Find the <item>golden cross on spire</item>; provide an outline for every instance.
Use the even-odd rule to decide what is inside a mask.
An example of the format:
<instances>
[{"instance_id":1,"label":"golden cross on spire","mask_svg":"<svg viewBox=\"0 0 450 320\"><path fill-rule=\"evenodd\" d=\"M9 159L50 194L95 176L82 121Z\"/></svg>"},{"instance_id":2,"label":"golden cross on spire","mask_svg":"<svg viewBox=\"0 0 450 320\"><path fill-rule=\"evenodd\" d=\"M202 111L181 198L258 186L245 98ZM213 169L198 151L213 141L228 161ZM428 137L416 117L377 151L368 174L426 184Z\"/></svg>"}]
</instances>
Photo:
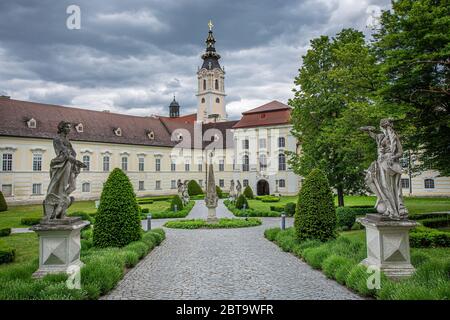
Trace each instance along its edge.
<instances>
[{"instance_id":1,"label":"golden cross on spire","mask_svg":"<svg viewBox=\"0 0 450 320\"><path fill-rule=\"evenodd\" d=\"M208 25L210 31L212 31L212 29L214 26L211 20L209 20Z\"/></svg>"}]
</instances>

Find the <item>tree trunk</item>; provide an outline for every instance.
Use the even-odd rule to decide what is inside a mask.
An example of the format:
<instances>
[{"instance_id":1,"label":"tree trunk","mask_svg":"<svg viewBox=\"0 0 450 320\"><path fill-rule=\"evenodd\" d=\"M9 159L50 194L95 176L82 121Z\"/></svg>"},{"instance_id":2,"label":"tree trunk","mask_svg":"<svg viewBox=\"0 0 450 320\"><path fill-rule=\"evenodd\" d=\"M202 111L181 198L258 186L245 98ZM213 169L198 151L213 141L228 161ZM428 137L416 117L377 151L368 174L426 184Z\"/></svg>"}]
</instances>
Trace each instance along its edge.
<instances>
[{"instance_id":1,"label":"tree trunk","mask_svg":"<svg viewBox=\"0 0 450 320\"><path fill-rule=\"evenodd\" d=\"M342 186L338 186L337 188L338 198L338 205L339 207L343 207L344 205L344 195L343 188Z\"/></svg>"}]
</instances>

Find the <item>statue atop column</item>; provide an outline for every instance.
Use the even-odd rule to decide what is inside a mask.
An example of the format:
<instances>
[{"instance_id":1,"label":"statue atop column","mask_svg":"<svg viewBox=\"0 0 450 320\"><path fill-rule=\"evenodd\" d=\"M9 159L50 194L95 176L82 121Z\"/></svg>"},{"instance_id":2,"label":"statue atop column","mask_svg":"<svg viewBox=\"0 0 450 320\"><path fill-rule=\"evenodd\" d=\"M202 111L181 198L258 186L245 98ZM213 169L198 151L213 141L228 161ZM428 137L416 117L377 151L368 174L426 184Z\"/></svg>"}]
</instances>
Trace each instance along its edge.
<instances>
[{"instance_id":1,"label":"statue atop column","mask_svg":"<svg viewBox=\"0 0 450 320\"><path fill-rule=\"evenodd\" d=\"M183 205L187 205L189 203L190 199L189 193L188 190L188 180L185 180L183 184L182 185L182 197Z\"/></svg>"},{"instance_id":2,"label":"statue atop column","mask_svg":"<svg viewBox=\"0 0 450 320\"><path fill-rule=\"evenodd\" d=\"M230 183L229 198L231 201L235 201L235 189L234 180L231 180Z\"/></svg>"},{"instance_id":3,"label":"statue atop column","mask_svg":"<svg viewBox=\"0 0 450 320\"><path fill-rule=\"evenodd\" d=\"M76 159L76 153L67 137L71 129L71 124L62 120L58 125L58 135L53 140L53 145L55 150L56 156L50 163L50 181L45 199L43 203L44 211L44 220L64 219L67 209L74 201L74 197L69 195L76 189L76 178L80 172L81 168L86 168L85 164Z\"/></svg>"},{"instance_id":4,"label":"statue atop column","mask_svg":"<svg viewBox=\"0 0 450 320\"><path fill-rule=\"evenodd\" d=\"M205 200L205 204L208 209L208 216L207 221L210 222L217 222L216 212L216 208L218 204L218 198L216 188L214 173L214 169L212 161L212 153L210 154L211 160L208 168L207 187L206 191L207 189Z\"/></svg>"},{"instance_id":5,"label":"statue atop column","mask_svg":"<svg viewBox=\"0 0 450 320\"><path fill-rule=\"evenodd\" d=\"M398 136L394 130L392 121L388 119L382 119L380 122L381 133L376 133L374 127L363 127L359 129L366 132L376 141L377 145L378 158L370 166L367 171L365 180L370 189L376 194L377 200L375 207L382 216L395 220L407 219L408 213L403 201L401 183L402 168L400 163L400 159L403 155L403 150Z\"/></svg>"}]
</instances>

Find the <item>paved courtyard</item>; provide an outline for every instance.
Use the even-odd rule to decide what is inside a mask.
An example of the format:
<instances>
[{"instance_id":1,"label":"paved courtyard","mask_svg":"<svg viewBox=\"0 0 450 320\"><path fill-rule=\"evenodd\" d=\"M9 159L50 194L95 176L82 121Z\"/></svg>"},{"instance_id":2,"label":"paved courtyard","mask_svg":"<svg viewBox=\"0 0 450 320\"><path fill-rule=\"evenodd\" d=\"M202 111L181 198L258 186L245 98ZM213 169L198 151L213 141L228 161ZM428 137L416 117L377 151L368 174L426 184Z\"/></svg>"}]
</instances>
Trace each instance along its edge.
<instances>
[{"instance_id":1,"label":"paved courtyard","mask_svg":"<svg viewBox=\"0 0 450 320\"><path fill-rule=\"evenodd\" d=\"M283 252L274 244L265 239L263 233L265 229L279 225L280 218L263 218L263 225L258 227L235 229L197 230L186 230L166 229L167 237L160 247L156 248L134 268L130 271L112 292L102 299L359 299L361 298L335 282L326 278L321 272L314 270L305 263L288 253ZM197 201L188 218L207 217L207 210L202 201ZM217 211L219 217L233 217L221 201ZM161 226L165 220L154 220L153 227ZM288 225L292 225L292 219L288 219Z\"/></svg>"}]
</instances>

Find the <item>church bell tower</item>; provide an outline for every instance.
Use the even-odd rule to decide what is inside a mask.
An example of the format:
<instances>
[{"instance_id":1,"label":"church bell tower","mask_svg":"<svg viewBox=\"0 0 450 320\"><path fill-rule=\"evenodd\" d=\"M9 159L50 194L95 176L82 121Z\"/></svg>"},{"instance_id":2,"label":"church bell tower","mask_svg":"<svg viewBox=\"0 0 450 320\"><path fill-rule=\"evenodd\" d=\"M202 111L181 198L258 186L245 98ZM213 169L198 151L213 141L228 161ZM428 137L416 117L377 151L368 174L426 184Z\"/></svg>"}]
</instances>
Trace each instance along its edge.
<instances>
[{"instance_id":1,"label":"church bell tower","mask_svg":"<svg viewBox=\"0 0 450 320\"><path fill-rule=\"evenodd\" d=\"M226 121L227 117L225 107L225 90L224 85L225 73L219 63L220 55L216 52L214 35L212 31L213 25L210 20L208 24L209 30L206 40L206 51L202 56L203 62L202 67L197 71L198 81L198 89L197 96L198 100L197 117L197 121L204 122L204 123Z\"/></svg>"}]
</instances>

